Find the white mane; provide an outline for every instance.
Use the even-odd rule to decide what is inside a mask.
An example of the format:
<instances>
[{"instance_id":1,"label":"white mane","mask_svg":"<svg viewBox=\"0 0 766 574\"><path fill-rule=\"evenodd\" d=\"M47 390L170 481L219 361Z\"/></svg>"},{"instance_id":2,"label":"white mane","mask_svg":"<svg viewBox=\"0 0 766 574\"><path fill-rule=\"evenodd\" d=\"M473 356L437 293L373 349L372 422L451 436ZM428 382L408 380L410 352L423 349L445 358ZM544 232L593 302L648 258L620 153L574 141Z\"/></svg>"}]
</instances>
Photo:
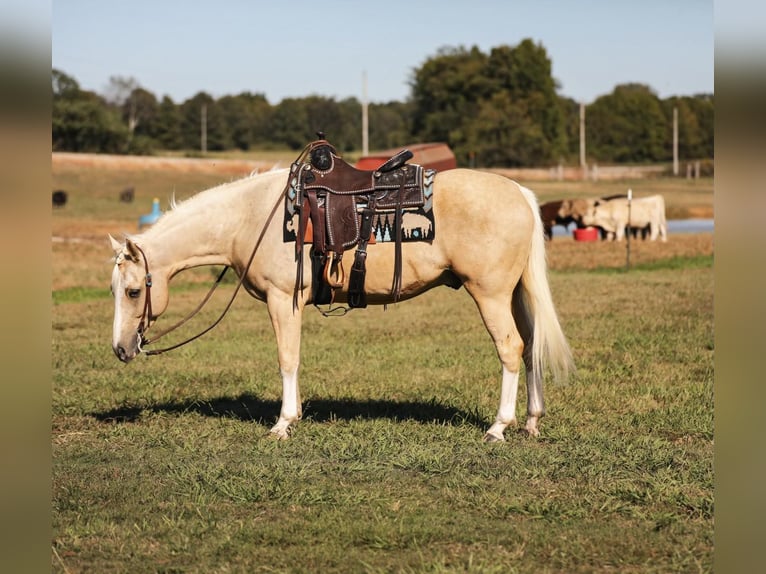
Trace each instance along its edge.
<instances>
[{"instance_id":1,"label":"white mane","mask_svg":"<svg viewBox=\"0 0 766 574\"><path fill-rule=\"evenodd\" d=\"M286 180L288 169L284 168L277 170L273 169L263 173L252 173L239 179L227 182L201 191L183 200L178 200L173 192L170 202L170 208L150 227L140 235L150 235L156 229L158 233L170 220L180 215L211 211L221 200L223 196L230 196L234 194L241 193L261 180L266 180L271 178L282 177Z\"/></svg>"}]
</instances>

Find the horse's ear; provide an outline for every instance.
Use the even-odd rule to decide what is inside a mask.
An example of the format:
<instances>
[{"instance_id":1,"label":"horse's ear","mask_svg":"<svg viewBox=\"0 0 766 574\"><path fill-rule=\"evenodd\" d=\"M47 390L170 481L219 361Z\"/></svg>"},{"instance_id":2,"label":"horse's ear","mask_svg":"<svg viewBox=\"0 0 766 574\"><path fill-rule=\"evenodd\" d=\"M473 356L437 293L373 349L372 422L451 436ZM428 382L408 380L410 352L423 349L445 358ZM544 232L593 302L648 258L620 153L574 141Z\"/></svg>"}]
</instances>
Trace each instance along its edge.
<instances>
[{"instance_id":1,"label":"horse's ear","mask_svg":"<svg viewBox=\"0 0 766 574\"><path fill-rule=\"evenodd\" d=\"M108 234L111 246L115 254L115 256L119 255L123 250L123 244L118 241L110 234Z\"/></svg>"},{"instance_id":2,"label":"horse's ear","mask_svg":"<svg viewBox=\"0 0 766 574\"><path fill-rule=\"evenodd\" d=\"M134 262L138 262L140 258L139 255L139 250L135 243L130 239L126 237L125 249L126 259L130 260Z\"/></svg>"}]
</instances>

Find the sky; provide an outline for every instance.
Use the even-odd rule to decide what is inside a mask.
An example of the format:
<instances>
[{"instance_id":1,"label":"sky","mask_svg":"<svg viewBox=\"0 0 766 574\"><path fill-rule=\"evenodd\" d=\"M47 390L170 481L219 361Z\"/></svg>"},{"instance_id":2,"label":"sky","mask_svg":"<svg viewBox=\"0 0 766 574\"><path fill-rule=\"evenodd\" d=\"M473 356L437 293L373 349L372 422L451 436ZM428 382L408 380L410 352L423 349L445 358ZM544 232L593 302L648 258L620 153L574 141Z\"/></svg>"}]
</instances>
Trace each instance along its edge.
<instances>
[{"instance_id":1,"label":"sky","mask_svg":"<svg viewBox=\"0 0 766 574\"><path fill-rule=\"evenodd\" d=\"M159 98L168 95L178 104L203 91L216 98L248 92L264 94L272 105L284 99L317 95L341 100L352 96L363 102L365 83L368 102L406 101L414 72L444 47L478 47L484 54L501 45L515 46L527 37L544 47L552 63L552 74L559 84L558 94L588 104L623 83L641 83L650 86L660 98L710 93L714 91L714 0L389 0L377 2L366 0L220 0L216 2L193 0L53 0L51 7L51 66L74 78L83 89L105 94L112 75L132 79Z\"/></svg>"}]
</instances>

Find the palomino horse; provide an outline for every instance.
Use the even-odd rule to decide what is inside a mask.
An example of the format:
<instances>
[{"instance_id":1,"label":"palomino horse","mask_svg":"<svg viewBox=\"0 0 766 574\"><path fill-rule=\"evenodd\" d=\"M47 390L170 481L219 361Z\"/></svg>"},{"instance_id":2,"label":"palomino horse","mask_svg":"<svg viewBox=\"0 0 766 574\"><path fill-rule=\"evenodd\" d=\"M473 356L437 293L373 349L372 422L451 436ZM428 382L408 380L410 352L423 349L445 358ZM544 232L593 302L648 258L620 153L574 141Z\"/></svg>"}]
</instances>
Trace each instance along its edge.
<instances>
[{"instance_id":1,"label":"palomino horse","mask_svg":"<svg viewBox=\"0 0 766 574\"><path fill-rule=\"evenodd\" d=\"M536 199L531 191L500 175L457 168L436 174L432 200L437 232L432 242L406 242L402 247L403 266L400 300L411 298L437 286L465 287L475 301L485 325L494 342L502 367L500 402L495 420L483 440L502 441L505 428L516 423L516 400L522 360L526 368L527 416L524 432L539 437L538 421L544 414L542 375L546 364L556 378L565 378L571 366L571 353L554 308L547 277L544 235ZM243 280L243 286L254 297L266 303L276 337L283 388L281 412L270 433L284 440L303 415L298 382L302 312L311 299L310 257L304 257L304 282L296 299L296 260L294 243L284 243L281 220L287 169L255 175L201 192L165 213L151 228L120 243L110 236L116 259L110 286L115 300L112 347L119 360L128 363L142 351L146 330L167 309L170 279L184 269L205 265L230 265ZM394 245L390 243L369 244L365 288L370 304L392 304L391 286L394 269ZM345 303L349 277L336 294L336 303ZM345 251L343 264L350 269L353 252Z\"/></svg>"}]
</instances>

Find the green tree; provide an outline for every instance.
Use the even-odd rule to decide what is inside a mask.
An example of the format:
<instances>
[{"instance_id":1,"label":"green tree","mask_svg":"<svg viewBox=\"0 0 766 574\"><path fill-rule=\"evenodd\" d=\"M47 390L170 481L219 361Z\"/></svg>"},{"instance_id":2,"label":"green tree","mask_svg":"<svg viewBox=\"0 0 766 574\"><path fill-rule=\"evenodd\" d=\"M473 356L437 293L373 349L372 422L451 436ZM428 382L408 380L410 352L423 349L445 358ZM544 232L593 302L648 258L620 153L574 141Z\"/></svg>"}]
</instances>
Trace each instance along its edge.
<instances>
[{"instance_id":1,"label":"green tree","mask_svg":"<svg viewBox=\"0 0 766 574\"><path fill-rule=\"evenodd\" d=\"M362 139L361 131L362 123L362 107L360 102L354 97L349 97L337 103L338 113L338 117L340 124L338 127L339 143L340 149L345 152L361 149Z\"/></svg>"},{"instance_id":2,"label":"green tree","mask_svg":"<svg viewBox=\"0 0 766 574\"><path fill-rule=\"evenodd\" d=\"M225 96L216 101L226 124L233 144L237 149L248 150L260 140L263 141L263 137L266 130L270 106L263 94L253 94L247 91L235 96Z\"/></svg>"},{"instance_id":3,"label":"green tree","mask_svg":"<svg viewBox=\"0 0 766 574\"><path fill-rule=\"evenodd\" d=\"M273 142L281 145L285 145L294 150L302 149L310 141L316 137L310 124L308 110L303 99L285 98L275 108L271 118L271 127L270 131ZM314 125L314 130L318 129Z\"/></svg>"},{"instance_id":4,"label":"green tree","mask_svg":"<svg viewBox=\"0 0 766 574\"><path fill-rule=\"evenodd\" d=\"M371 150L377 150L390 149L404 146L410 143L412 138L410 127L412 111L412 103L389 102L384 104L370 104L368 108L369 146Z\"/></svg>"},{"instance_id":5,"label":"green tree","mask_svg":"<svg viewBox=\"0 0 766 574\"><path fill-rule=\"evenodd\" d=\"M586 109L586 135L588 155L597 161L616 162L645 162L666 161L672 158L672 139L671 128L663 112L660 101L654 92L647 85L631 83L617 86L611 94L599 98Z\"/></svg>"},{"instance_id":6,"label":"green tree","mask_svg":"<svg viewBox=\"0 0 766 574\"><path fill-rule=\"evenodd\" d=\"M62 99L70 97L76 97L80 92L80 87L78 82L72 77L59 70L52 68L52 89L53 99Z\"/></svg>"},{"instance_id":7,"label":"green tree","mask_svg":"<svg viewBox=\"0 0 766 574\"><path fill-rule=\"evenodd\" d=\"M421 141L447 141L454 149L466 145L466 123L477 114L482 99L490 94L491 86L486 74L487 56L475 46L468 50L463 47L452 48L448 47L441 48L435 57L428 59L420 68L415 70L410 84L413 104L412 127L415 138Z\"/></svg>"},{"instance_id":8,"label":"green tree","mask_svg":"<svg viewBox=\"0 0 766 574\"><path fill-rule=\"evenodd\" d=\"M213 97L204 92L200 92L181 105L182 122L181 127L184 149L201 149L204 124L204 130L207 151L218 151L232 149L233 145L228 126L223 113Z\"/></svg>"},{"instance_id":9,"label":"green tree","mask_svg":"<svg viewBox=\"0 0 766 574\"><path fill-rule=\"evenodd\" d=\"M568 97L558 97L558 103L565 135L566 146L559 159L569 163L579 164L580 144L580 103Z\"/></svg>"},{"instance_id":10,"label":"green tree","mask_svg":"<svg viewBox=\"0 0 766 574\"><path fill-rule=\"evenodd\" d=\"M412 122L414 134L418 140L447 141L454 151L459 163L464 164L475 153L480 165L536 165L558 161L559 156L567 151L567 135L556 89L556 83L551 74L551 63L543 46L526 39L516 47L504 46L493 48L488 57L475 46L470 50L463 48L444 48L415 72L412 84L413 103Z\"/></svg>"},{"instance_id":11,"label":"green tree","mask_svg":"<svg viewBox=\"0 0 766 574\"><path fill-rule=\"evenodd\" d=\"M125 153L128 135L127 127L122 124L118 111L109 107L103 98L92 92L81 90L76 80L61 71L52 69L52 150L57 151Z\"/></svg>"},{"instance_id":12,"label":"green tree","mask_svg":"<svg viewBox=\"0 0 766 574\"><path fill-rule=\"evenodd\" d=\"M361 140L361 104L354 98L349 98L339 103L332 98L317 96L310 96L302 100L305 107L307 124L304 128L311 139L316 138L316 131L322 131L339 151L349 151L359 147Z\"/></svg>"},{"instance_id":13,"label":"green tree","mask_svg":"<svg viewBox=\"0 0 766 574\"><path fill-rule=\"evenodd\" d=\"M135 128L138 123L138 106L137 99L132 96L141 88L138 82L134 77L112 76L109 79L109 83L106 89L105 100L110 104L121 109L131 137L134 132Z\"/></svg>"},{"instance_id":14,"label":"green tree","mask_svg":"<svg viewBox=\"0 0 766 574\"><path fill-rule=\"evenodd\" d=\"M517 166L534 165L547 154L548 143L540 125L535 123L527 109L524 100L514 101L508 91L499 91L490 98L484 101L474 121L469 124L470 140L473 144L470 151L475 153L476 166ZM457 148L455 157L465 156L469 150Z\"/></svg>"},{"instance_id":15,"label":"green tree","mask_svg":"<svg viewBox=\"0 0 766 574\"><path fill-rule=\"evenodd\" d=\"M673 108L678 109L678 122L679 156L681 160L702 159L710 158L714 156L713 136L714 132L713 123L713 111L712 96L699 95L690 97L673 97L663 101L662 105L668 124L672 126Z\"/></svg>"},{"instance_id":16,"label":"green tree","mask_svg":"<svg viewBox=\"0 0 766 574\"><path fill-rule=\"evenodd\" d=\"M158 145L155 139L153 126L157 121L159 113L159 105L153 93L139 87L134 89L122 105L121 110L123 121L127 123L129 131L128 149L130 153L139 154L151 153Z\"/></svg>"},{"instance_id":17,"label":"green tree","mask_svg":"<svg viewBox=\"0 0 766 574\"><path fill-rule=\"evenodd\" d=\"M714 96L711 94L700 94L691 98L689 103L695 114L700 131L700 148L697 157L702 158L714 158L714 138L715 134L714 119Z\"/></svg>"},{"instance_id":18,"label":"green tree","mask_svg":"<svg viewBox=\"0 0 766 574\"><path fill-rule=\"evenodd\" d=\"M552 65L545 48L529 39L525 39L515 47L501 46L491 50L487 66L487 75L492 81L492 93L507 92L516 108L522 112L527 121L517 123L518 128L523 128L529 133L512 136L518 142L526 142L533 145L534 155L530 155L528 151L519 150L511 154L518 158L525 158L522 165L532 165L557 161L560 155L566 152L566 144L567 140L563 117L556 92L557 84L552 75Z\"/></svg>"},{"instance_id":19,"label":"green tree","mask_svg":"<svg viewBox=\"0 0 766 574\"><path fill-rule=\"evenodd\" d=\"M160 147L170 150L179 150L183 148L184 142L182 131L183 117L180 107L174 103L172 99L168 96L164 96L158 106L156 119L147 126L147 131L152 138L157 142Z\"/></svg>"}]
</instances>

